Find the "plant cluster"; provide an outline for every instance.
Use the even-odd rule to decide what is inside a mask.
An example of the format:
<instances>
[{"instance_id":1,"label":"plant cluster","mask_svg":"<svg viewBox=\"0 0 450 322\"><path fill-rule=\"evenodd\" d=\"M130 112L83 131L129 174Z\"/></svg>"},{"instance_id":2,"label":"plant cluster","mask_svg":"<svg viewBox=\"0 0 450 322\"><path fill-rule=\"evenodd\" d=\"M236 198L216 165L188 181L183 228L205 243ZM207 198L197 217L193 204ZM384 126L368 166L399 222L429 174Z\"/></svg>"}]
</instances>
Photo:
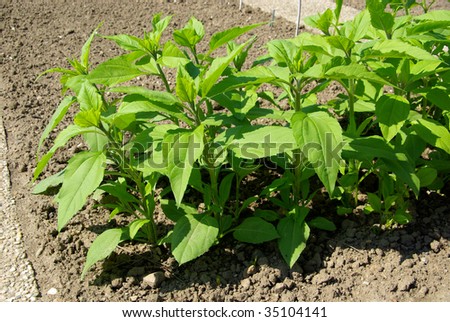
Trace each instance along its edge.
<instances>
[{"instance_id":1,"label":"plant cluster","mask_svg":"<svg viewBox=\"0 0 450 322\"><path fill-rule=\"evenodd\" d=\"M64 96L41 137L39 147L60 122L71 107L77 109L73 122L59 133L50 149L39 160L34 175L37 179L53 155L73 137L82 136L88 148L72 156L64 170L40 182L34 189L34 193L45 193L49 187L60 187L55 199L58 204L58 230L62 230L93 194L110 212L109 220L121 215L129 225L106 230L98 236L89 249L83 276L94 263L107 257L120 243L128 240L170 245L171 252L180 265L199 257L228 233L241 242L256 243L277 240L280 252L291 268L304 250L311 228L335 230L333 222L323 217L309 216L311 201L316 193L324 193L339 203L336 214L350 214L357 205L361 183L369 177L377 184L367 194L366 213L379 213L386 224L409 222L408 199L418 195L421 187L439 191L450 177L450 86L449 57L450 11L431 11L423 2L424 15L412 16L409 11L416 1L367 0L367 8L350 21L340 22L341 0L336 2L336 9L308 18L308 24L320 30L322 34L303 33L292 39L273 40L266 44L267 54L251 62L247 59L255 38L239 43L235 39L262 24L233 28L211 35L206 52L199 52L199 43L205 39L204 24L192 17L182 29L174 31L170 40L160 40L172 18L155 15L152 20L152 29L141 37L123 34L103 37L114 42L126 52L91 69L89 55L91 43L97 33L96 29L84 45L79 59L70 60L71 69L58 68L47 71L61 73ZM248 198L242 198L241 187L247 177L259 171L262 166L271 166L277 178ZM175 225L167 235L159 236L154 215L157 204ZM332 84L338 83L344 91L325 103L318 104L318 96ZM151 90L132 81L143 77L158 78L164 86L164 90ZM261 198L270 202L273 210L248 210L249 206ZM184 195L195 193L200 196L198 204L189 204ZM159 183L166 180L171 184L157 193ZM175 82L169 82L167 75L169 69L175 74ZM323 186L312 185L313 180Z\"/></svg>"}]
</instances>

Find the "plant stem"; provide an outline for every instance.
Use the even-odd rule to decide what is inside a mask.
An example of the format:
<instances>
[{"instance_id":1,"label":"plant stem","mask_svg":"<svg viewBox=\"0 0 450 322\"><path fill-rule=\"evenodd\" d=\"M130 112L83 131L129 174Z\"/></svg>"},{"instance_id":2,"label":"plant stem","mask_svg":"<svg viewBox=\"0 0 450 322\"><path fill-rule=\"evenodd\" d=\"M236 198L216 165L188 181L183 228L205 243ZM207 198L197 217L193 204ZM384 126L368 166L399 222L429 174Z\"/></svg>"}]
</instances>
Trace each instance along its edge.
<instances>
[{"instance_id":1,"label":"plant stem","mask_svg":"<svg viewBox=\"0 0 450 322\"><path fill-rule=\"evenodd\" d=\"M167 92L169 93L173 92L172 91L169 84L164 72L162 69L162 68L159 63L156 63L157 68L160 76L165 86Z\"/></svg>"},{"instance_id":2,"label":"plant stem","mask_svg":"<svg viewBox=\"0 0 450 322\"><path fill-rule=\"evenodd\" d=\"M347 130L348 135L351 137L355 136L357 131L355 116L354 107L355 100L354 96L355 88L355 83L354 79L350 79L349 82L349 86L348 88L344 86L346 88L348 95L349 116L349 124Z\"/></svg>"},{"instance_id":3,"label":"plant stem","mask_svg":"<svg viewBox=\"0 0 450 322\"><path fill-rule=\"evenodd\" d=\"M150 215L146 200L146 196L145 187L142 176L142 173L139 173L132 168L125 158L121 158L116 163L120 170L118 174L130 178L135 183L137 187L142 200L139 201L139 205L142 209L145 217L150 220L149 225L149 229L147 232L148 239L151 244L156 243L157 237L156 229L156 225L154 221L153 214ZM114 147L119 152L121 148L108 131L100 124L99 128L107 137L109 141Z\"/></svg>"}]
</instances>

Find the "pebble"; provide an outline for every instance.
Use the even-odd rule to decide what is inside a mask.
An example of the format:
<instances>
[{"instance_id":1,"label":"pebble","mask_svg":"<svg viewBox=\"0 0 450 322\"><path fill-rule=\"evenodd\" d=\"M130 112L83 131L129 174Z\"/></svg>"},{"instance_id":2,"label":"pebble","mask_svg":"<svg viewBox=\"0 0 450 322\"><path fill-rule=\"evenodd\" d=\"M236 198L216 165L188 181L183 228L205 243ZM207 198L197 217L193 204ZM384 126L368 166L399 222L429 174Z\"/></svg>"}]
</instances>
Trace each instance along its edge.
<instances>
[{"instance_id":1,"label":"pebble","mask_svg":"<svg viewBox=\"0 0 450 322\"><path fill-rule=\"evenodd\" d=\"M398 290L401 291L408 291L414 287L415 287L416 281L415 277L411 276L407 276L398 283Z\"/></svg>"},{"instance_id":2,"label":"pebble","mask_svg":"<svg viewBox=\"0 0 450 322\"><path fill-rule=\"evenodd\" d=\"M280 294L281 293L286 289L286 287L284 283L277 283L273 288L273 292Z\"/></svg>"},{"instance_id":3,"label":"pebble","mask_svg":"<svg viewBox=\"0 0 450 322\"><path fill-rule=\"evenodd\" d=\"M246 270L244 276L247 277L254 275L258 270L256 266L254 265L250 265Z\"/></svg>"},{"instance_id":4,"label":"pebble","mask_svg":"<svg viewBox=\"0 0 450 322\"><path fill-rule=\"evenodd\" d=\"M245 292L247 290L250 288L251 284L251 282L249 278L248 278L241 280L240 284Z\"/></svg>"},{"instance_id":5,"label":"pebble","mask_svg":"<svg viewBox=\"0 0 450 322\"><path fill-rule=\"evenodd\" d=\"M55 288L50 288L47 292L48 295L56 295L58 292L59 291Z\"/></svg>"},{"instance_id":6,"label":"pebble","mask_svg":"<svg viewBox=\"0 0 450 322\"><path fill-rule=\"evenodd\" d=\"M163 272L162 271L158 271L147 275L143 278L143 286L146 287L154 288L158 288L165 279L165 276Z\"/></svg>"},{"instance_id":7,"label":"pebble","mask_svg":"<svg viewBox=\"0 0 450 322\"><path fill-rule=\"evenodd\" d=\"M123 282L122 278L118 277L120 278L116 278L111 281L111 287L114 289L120 288L121 287Z\"/></svg>"},{"instance_id":8,"label":"pebble","mask_svg":"<svg viewBox=\"0 0 450 322\"><path fill-rule=\"evenodd\" d=\"M316 275L312 278L312 283L319 285L321 284L325 284L332 280L332 278L329 274L322 272Z\"/></svg>"},{"instance_id":9,"label":"pebble","mask_svg":"<svg viewBox=\"0 0 450 322\"><path fill-rule=\"evenodd\" d=\"M434 251L432 252L438 253L440 251L441 243L439 241L435 240L434 241L430 243L430 248Z\"/></svg>"}]
</instances>

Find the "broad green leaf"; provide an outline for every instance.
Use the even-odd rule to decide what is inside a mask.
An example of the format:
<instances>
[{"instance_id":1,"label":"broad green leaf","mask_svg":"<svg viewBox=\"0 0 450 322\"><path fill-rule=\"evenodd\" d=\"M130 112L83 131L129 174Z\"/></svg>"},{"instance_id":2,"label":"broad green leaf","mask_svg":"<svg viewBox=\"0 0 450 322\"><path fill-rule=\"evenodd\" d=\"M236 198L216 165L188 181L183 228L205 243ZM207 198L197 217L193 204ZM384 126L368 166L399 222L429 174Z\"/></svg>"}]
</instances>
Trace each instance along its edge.
<instances>
[{"instance_id":1,"label":"broad green leaf","mask_svg":"<svg viewBox=\"0 0 450 322\"><path fill-rule=\"evenodd\" d=\"M337 229L336 228L335 224L331 221L323 217L319 216L314 218L308 222L308 226L311 227L323 230L330 231L334 231Z\"/></svg>"},{"instance_id":2,"label":"broad green leaf","mask_svg":"<svg viewBox=\"0 0 450 322\"><path fill-rule=\"evenodd\" d=\"M244 91L240 91L234 90L222 94L217 95L213 98L222 106L226 108L231 111L232 115L239 119L243 119L246 114L253 108L257 105L258 100L258 96L256 92L252 90Z\"/></svg>"},{"instance_id":3,"label":"broad green leaf","mask_svg":"<svg viewBox=\"0 0 450 322\"><path fill-rule=\"evenodd\" d=\"M413 123L413 128L421 138L429 144L433 146L441 149L450 155L450 133L448 129L444 126L438 122L432 119L419 119Z\"/></svg>"},{"instance_id":4,"label":"broad green leaf","mask_svg":"<svg viewBox=\"0 0 450 322\"><path fill-rule=\"evenodd\" d=\"M89 61L89 57L91 44L100 27L101 27L103 23L100 23L91 34L90 36L83 46L81 51L80 60L81 65L84 67L86 74L88 71Z\"/></svg>"},{"instance_id":5,"label":"broad green leaf","mask_svg":"<svg viewBox=\"0 0 450 322\"><path fill-rule=\"evenodd\" d=\"M239 27L234 27L230 29L216 33L211 37L209 44L210 50L209 48L209 53L208 55L218 48L241 35L246 33L266 23L257 23L259 24L255 24L242 27L238 26Z\"/></svg>"},{"instance_id":6,"label":"broad green leaf","mask_svg":"<svg viewBox=\"0 0 450 322\"><path fill-rule=\"evenodd\" d=\"M385 85L389 85L389 83L385 80L372 71L367 70L364 65L354 63L344 66L339 66L333 67L326 71L325 76L330 78L339 80L340 79L362 79L366 80L371 81Z\"/></svg>"},{"instance_id":7,"label":"broad green leaf","mask_svg":"<svg viewBox=\"0 0 450 322\"><path fill-rule=\"evenodd\" d=\"M81 277L83 279L86 274L89 270L95 263L104 259L108 257L114 250L124 239L124 233L123 229L119 228L113 228L105 231L96 238L93 242L88 251L85 265L84 265Z\"/></svg>"},{"instance_id":8,"label":"broad green leaf","mask_svg":"<svg viewBox=\"0 0 450 322\"><path fill-rule=\"evenodd\" d=\"M409 83L412 83L417 80L424 78L425 76L434 75L436 74L438 67L443 63L440 61L418 61L417 63L413 64L414 63L411 64L410 73Z\"/></svg>"},{"instance_id":9,"label":"broad green leaf","mask_svg":"<svg viewBox=\"0 0 450 322\"><path fill-rule=\"evenodd\" d=\"M305 23L310 26L314 28L316 28L322 31L325 35L329 35L329 29L331 26L333 22L333 13L334 12L329 9L327 9L324 13L312 16L306 17L305 19Z\"/></svg>"},{"instance_id":10,"label":"broad green leaf","mask_svg":"<svg viewBox=\"0 0 450 322\"><path fill-rule=\"evenodd\" d=\"M335 1L336 3L336 7L334 11L334 13L337 21L338 20L339 20L340 15L343 3L343 0L337 0Z\"/></svg>"},{"instance_id":11,"label":"broad green leaf","mask_svg":"<svg viewBox=\"0 0 450 322\"><path fill-rule=\"evenodd\" d=\"M54 188L62 184L64 178L64 174L65 170L63 170L45 179L40 181L32 190L32 194L45 194L50 188Z\"/></svg>"},{"instance_id":12,"label":"broad green leaf","mask_svg":"<svg viewBox=\"0 0 450 322\"><path fill-rule=\"evenodd\" d=\"M195 208L184 203L182 203L178 208L177 206L175 202L175 201L168 199L161 199L160 202L161 207L165 215L171 220L175 222L177 222L183 217L187 215L195 215L199 213L199 211Z\"/></svg>"},{"instance_id":13,"label":"broad green leaf","mask_svg":"<svg viewBox=\"0 0 450 322\"><path fill-rule=\"evenodd\" d=\"M162 54L158 61L161 65L166 66L170 68L176 68L180 65L184 65L188 63L190 61L189 60L186 56L173 42L169 41L167 41L164 46Z\"/></svg>"},{"instance_id":14,"label":"broad green leaf","mask_svg":"<svg viewBox=\"0 0 450 322\"><path fill-rule=\"evenodd\" d=\"M450 21L450 11L448 10L434 10L430 11L425 14L414 17L415 20L419 20L438 21L444 21L446 22Z\"/></svg>"},{"instance_id":15,"label":"broad green leaf","mask_svg":"<svg viewBox=\"0 0 450 322\"><path fill-rule=\"evenodd\" d=\"M176 80L176 93L179 98L184 102L191 103L195 102L195 98L197 97L195 82L183 66L179 64L178 68Z\"/></svg>"},{"instance_id":16,"label":"broad green leaf","mask_svg":"<svg viewBox=\"0 0 450 322\"><path fill-rule=\"evenodd\" d=\"M105 146L109 143L109 139L103 133L99 133L95 132L93 133L89 132L82 134L82 135L85 142L89 148L90 151L95 152L100 152L104 150Z\"/></svg>"},{"instance_id":17,"label":"broad green leaf","mask_svg":"<svg viewBox=\"0 0 450 322\"><path fill-rule=\"evenodd\" d=\"M382 209L383 209L381 200L378 196L377 194L372 193L368 192L370 193L367 193L368 198L368 202L376 213L382 213Z\"/></svg>"},{"instance_id":18,"label":"broad green leaf","mask_svg":"<svg viewBox=\"0 0 450 322\"><path fill-rule=\"evenodd\" d=\"M420 168L416 173L420 181L420 186L422 187L426 187L432 184L436 179L438 175L437 169L429 167L423 167L425 168Z\"/></svg>"},{"instance_id":19,"label":"broad green leaf","mask_svg":"<svg viewBox=\"0 0 450 322\"><path fill-rule=\"evenodd\" d=\"M76 98L72 96L65 96L58 106L49 122L41 135L38 145L37 153L38 155L43 143L50 133L60 122L66 114L71 105L76 102Z\"/></svg>"},{"instance_id":20,"label":"broad green leaf","mask_svg":"<svg viewBox=\"0 0 450 322\"><path fill-rule=\"evenodd\" d=\"M194 17L191 18L183 29L173 31L173 35L174 39L177 44L190 48L194 48L196 44L200 42L203 38L205 34L204 26L201 22Z\"/></svg>"},{"instance_id":21,"label":"broad green leaf","mask_svg":"<svg viewBox=\"0 0 450 322\"><path fill-rule=\"evenodd\" d=\"M56 138L54 143L52 147L39 161L34 172L34 180L38 177L45 167L58 148L63 146L72 138L78 135L89 133L97 133L103 135L101 131L94 127L90 127L88 128L82 127L75 125L70 125L60 132Z\"/></svg>"},{"instance_id":22,"label":"broad green leaf","mask_svg":"<svg viewBox=\"0 0 450 322\"><path fill-rule=\"evenodd\" d=\"M381 159L387 168L387 171L395 173L397 177L405 183L418 195L420 183L419 180L415 174L413 166L406 155L395 151L392 145L385 141L385 139L379 136L371 136L353 139L349 139L347 144L343 146L342 155L346 160L353 159L364 161L372 162L377 159Z\"/></svg>"},{"instance_id":23,"label":"broad green leaf","mask_svg":"<svg viewBox=\"0 0 450 322\"><path fill-rule=\"evenodd\" d=\"M317 35L309 33L300 33L297 37L291 40L294 44L302 50L306 51L309 53L319 54L323 54L327 56L332 56L330 44L327 42L326 38L321 35Z\"/></svg>"},{"instance_id":24,"label":"broad green leaf","mask_svg":"<svg viewBox=\"0 0 450 322\"><path fill-rule=\"evenodd\" d=\"M264 83L268 83L276 79L277 77L270 69L265 66L257 66L250 69L230 75L214 85L208 93L208 97L214 97L221 94L228 92L229 90L246 87L246 86L259 85Z\"/></svg>"},{"instance_id":25,"label":"broad green leaf","mask_svg":"<svg viewBox=\"0 0 450 322\"><path fill-rule=\"evenodd\" d=\"M370 15L368 10L363 10L352 20L344 23L344 32L346 37L356 42L364 38L366 34L371 23L370 19Z\"/></svg>"},{"instance_id":26,"label":"broad green leaf","mask_svg":"<svg viewBox=\"0 0 450 322\"><path fill-rule=\"evenodd\" d=\"M299 71L294 66L294 58L299 48L295 45L293 41L286 39L281 40L276 40L270 41L267 45L269 53L274 60L281 66L285 67L286 66L293 72Z\"/></svg>"},{"instance_id":27,"label":"broad green leaf","mask_svg":"<svg viewBox=\"0 0 450 322\"><path fill-rule=\"evenodd\" d=\"M435 61L440 59L425 50L419 47L398 39L388 39L386 40L378 41L372 48L372 53L368 56L380 56L384 58L400 58L409 57L420 60Z\"/></svg>"},{"instance_id":28,"label":"broad green leaf","mask_svg":"<svg viewBox=\"0 0 450 322\"><path fill-rule=\"evenodd\" d=\"M159 13L157 14L155 14L152 19L152 26L155 32L160 33L162 33L168 26L172 18L172 16L167 16L162 19L161 18L161 14Z\"/></svg>"},{"instance_id":29,"label":"broad green leaf","mask_svg":"<svg viewBox=\"0 0 450 322\"><path fill-rule=\"evenodd\" d=\"M437 86L428 90L425 94L426 97L430 102L438 107L443 110L450 111L450 90L444 87Z\"/></svg>"},{"instance_id":30,"label":"broad green leaf","mask_svg":"<svg viewBox=\"0 0 450 322\"><path fill-rule=\"evenodd\" d=\"M448 21L422 21L408 28L407 33L409 35L415 35L425 33L431 31L432 31L443 28L448 28L450 25L450 20L446 20Z\"/></svg>"},{"instance_id":31,"label":"broad green leaf","mask_svg":"<svg viewBox=\"0 0 450 322\"><path fill-rule=\"evenodd\" d=\"M375 114L379 123L380 128L384 138L388 141L392 140L397 134L400 130L407 119L409 115L410 109L410 105L408 101L401 96L395 95L390 95L388 94L383 96L377 101L376 105Z\"/></svg>"},{"instance_id":32,"label":"broad green leaf","mask_svg":"<svg viewBox=\"0 0 450 322\"><path fill-rule=\"evenodd\" d=\"M392 14L385 12L386 3L384 1L376 0L367 0L366 3L368 9L371 17L371 23L373 27L377 29L384 30L388 38L392 34L392 30L394 25L394 17Z\"/></svg>"},{"instance_id":33,"label":"broad green leaf","mask_svg":"<svg viewBox=\"0 0 450 322\"><path fill-rule=\"evenodd\" d=\"M175 134L170 134L164 139L164 143L169 144L166 158L167 162L167 169L168 175L177 206L180 205L187 187L194 163L199 159L203 152L204 145L203 138L204 127L200 124L194 131Z\"/></svg>"},{"instance_id":34,"label":"broad green leaf","mask_svg":"<svg viewBox=\"0 0 450 322\"><path fill-rule=\"evenodd\" d=\"M291 128L279 126L242 126L229 129L222 134L218 136L216 142L225 147L229 146L234 153L236 157L246 159L252 159L263 158L294 150L297 145Z\"/></svg>"},{"instance_id":35,"label":"broad green leaf","mask_svg":"<svg viewBox=\"0 0 450 322\"><path fill-rule=\"evenodd\" d=\"M274 226L261 218L257 217L251 217L245 219L240 225L236 227L233 233L234 238L239 241L254 244L258 244L272 240L280 237L276 230Z\"/></svg>"},{"instance_id":36,"label":"broad green leaf","mask_svg":"<svg viewBox=\"0 0 450 322\"><path fill-rule=\"evenodd\" d=\"M154 58L149 55L147 55L139 59L135 62L135 66L140 70L150 75L159 75L160 73L158 69L157 63Z\"/></svg>"},{"instance_id":37,"label":"broad green leaf","mask_svg":"<svg viewBox=\"0 0 450 322\"><path fill-rule=\"evenodd\" d=\"M139 38L131 35L121 34L117 35L109 36L104 36L102 37L113 41L119 46L123 49L130 51L139 51L146 52L147 50L142 39Z\"/></svg>"},{"instance_id":38,"label":"broad green leaf","mask_svg":"<svg viewBox=\"0 0 450 322\"><path fill-rule=\"evenodd\" d=\"M117 115L128 114L132 114L146 112L156 112L172 116L189 124L192 124L191 120L186 116L183 110L183 106L180 100L172 94L167 92L149 90L145 88L136 86L131 86L127 87L119 87L111 88L110 91L113 92L125 93L129 95L124 98L122 103L118 111Z\"/></svg>"},{"instance_id":39,"label":"broad green leaf","mask_svg":"<svg viewBox=\"0 0 450 322\"><path fill-rule=\"evenodd\" d=\"M351 40L345 37L336 35L337 36L331 36L327 37L327 40L329 44L336 48L342 50L349 58L351 54L351 51L355 45L355 43Z\"/></svg>"},{"instance_id":40,"label":"broad green leaf","mask_svg":"<svg viewBox=\"0 0 450 322\"><path fill-rule=\"evenodd\" d=\"M276 212L272 210L270 210L256 209L254 215L254 216L259 217L265 220L270 222L278 220L280 217L280 215Z\"/></svg>"},{"instance_id":41,"label":"broad green leaf","mask_svg":"<svg viewBox=\"0 0 450 322\"><path fill-rule=\"evenodd\" d=\"M80 105L80 110L85 111L94 109L93 110L101 111L103 107L103 103L102 96L98 92L96 87L87 80L85 80L81 87L79 92L77 96L77 100Z\"/></svg>"},{"instance_id":42,"label":"broad green leaf","mask_svg":"<svg viewBox=\"0 0 450 322\"><path fill-rule=\"evenodd\" d=\"M225 57L219 57L214 59L211 65L205 74L203 78L201 87L202 93L202 97L207 97L209 92L225 70L231 63L236 56L246 47L246 42L233 50L230 54Z\"/></svg>"},{"instance_id":43,"label":"broad green leaf","mask_svg":"<svg viewBox=\"0 0 450 322\"><path fill-rule=\"evenodd\" d=\"M119 198L120 202L124 202L139 203L139 200L133 195L128 192L128 187L126 183L125 179L121 178L116 181L112 182L105 183L98 187L98 191L99 190L103 191L114 197Z\"/></svg>"},{"instance_id":44,"label":"broad green leaf","mask_svg":"<svg viewBox=\"0 0 450 322\"><path fill-rule=\"evenodd\" d=\"M99 125L101 112L99 110L91 109L89 110L82 110L75 115L74 119L74 123L79 126L82 127L96 127Z\"/></svg>"},{"instance_id":45,"label":"broad green leaf","mask_svg":"<svg viewBox=\"0 0 450 322\"><path fill-rule=\"evenodd\" d=\"M277 230L280 236L278 243L278 247L284 259L291 269L298 259L305 248L308 239L310 234L310 229L308 225L304 220L302 221L295 220L291 215L280 220L278 225Z\"/></svg>"},{"instance_id":46,"label":"broad green leaf","mask_svg":"<svg viewBox=\"0 0 450 322\"><path fill-rule=\"evenodd\" d=\"M129 233L130 239L134 239L136 235L142 227L146 224L150 223L150 220L148 219L136 219L138 220L134 220L129 226Z\"/></svg>"},{"instance_id":47,"label":"broad green leaf","mask_svg":"<svg viewBox=\"0 0 450 322\"><path fill-rule=\"evenodd\" d=\"M230 173L221 180L219 188L219 202L221 206L225 206L226 203L229 199L231 189L233 181L235 175L234 173Z\"/></svg>"},{"instance_id":48,"label":"broad green leaf","mask_svg":"<svg viewBox=\"0 0 450 322\"><path fill-rule=\"evenodd\" d=\"M333 193L339 170L339 166L341 159L341 150L343 145L342 128L336 119L325 112L319 111L306 114L302 112L295 113L292 119L292 125L294 136L299 147L308 160L313 166L315 171L330 195Z\"/></svg>"},{"instance_id":49,"label":"broad green leaf","mask_svg":"<svg viewBox=\"0 0 450 322\"><path fill-rule=\"evenodd\" d=\"M218 224L215 218L207 214L192 215L190 214L180 218L176 224L171 237L171 245L172 253L179 264L181 265L194 259L200 256L209 250L209 249L215 242L219 232Z\"/></svg>"},{"instance_id":50,"label":"broad green leaf","mask_svg":"<svg viewBox=\"0 0 450 322\"><path fill-rule=\"evenodd\" d=\"M91 83L100 84L111 86L131 80L138 76L144 75L145 73L137 68L133 63L136 59L140 58L143 54L138 52L133 53L124 55L113 58L99 65L93 70L88 74L88 79Z\"/></svg>"},{"instance_id":51,"label":"broad green leaf","mask_svg":"<svg viewBox=\"0 0 450 322\"><path fill-rule=\"evenodd\" d=\"M96 190L102 181L105 168L106 158L105 154L101 152L80 152L72 157L69 161L64 174L64 180L61 188L57 196L58 208L58 230L59 232L84 205L89 195Z\"/></svg>"}]
</instances>

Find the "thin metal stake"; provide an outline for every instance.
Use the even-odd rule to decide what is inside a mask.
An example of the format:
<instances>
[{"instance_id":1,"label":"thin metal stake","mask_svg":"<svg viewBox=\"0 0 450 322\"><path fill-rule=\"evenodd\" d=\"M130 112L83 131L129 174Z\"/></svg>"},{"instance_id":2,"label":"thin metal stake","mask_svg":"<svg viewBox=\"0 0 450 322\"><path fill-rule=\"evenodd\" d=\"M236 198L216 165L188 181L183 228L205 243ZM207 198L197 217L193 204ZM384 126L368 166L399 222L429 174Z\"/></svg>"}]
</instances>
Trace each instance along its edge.
<instances>
[{"instance_id":1,"label":"thin metal stake","mask_svg":"<svg viewBox=\"0 0 450 322\"><path fill-rule=\"evenodd\" d=\"M243 2L243 0L240 0L239 6L239 10L242 10Z\"/></svg>"},{"instance_id":2,"label":"thin metal stake","mask_svg":"<svg viewBox=\"0 0 450 322\"><path fill-rule=\"evenodd\" d=\"M275 17L275 9L273 9L272 12L272 16L271 21L269 25L272 27L274 25Z\"/></svg>"},{"instance_id":3,"label":"thin metal stake","mask_svg":"<svg viewBox=\"0 0 450 322\"><path fill-rule=\"evenodd\" d=\"M298 0L298 8L297 23L296 27L295 36L297 36L299 32L300 21L301 13L301 0Z\"/></svg>"}]
</instances>

